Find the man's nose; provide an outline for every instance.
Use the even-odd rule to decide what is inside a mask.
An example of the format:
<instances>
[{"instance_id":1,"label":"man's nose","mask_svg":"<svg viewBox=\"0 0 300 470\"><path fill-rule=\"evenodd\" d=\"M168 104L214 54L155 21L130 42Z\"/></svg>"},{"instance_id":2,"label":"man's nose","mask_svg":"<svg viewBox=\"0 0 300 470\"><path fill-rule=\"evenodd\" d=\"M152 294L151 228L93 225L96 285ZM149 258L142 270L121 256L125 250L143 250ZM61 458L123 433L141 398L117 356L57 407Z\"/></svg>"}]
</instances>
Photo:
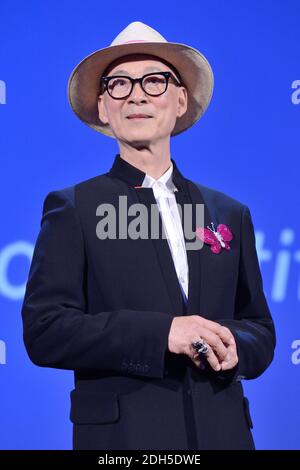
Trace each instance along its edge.
<instances>
[{"instance_id":1,"label":"man's nose","mask_svg":"<svg viewBox=\"0 0 300 470\"><path fill-rule=\"evenodd\" d=\"M147 95L144 91L141 86L141 83L137 82L135 83L134 83L132 91L129 97L129 99L136 100L147 99Z\"/></svg>"}]
</instances>

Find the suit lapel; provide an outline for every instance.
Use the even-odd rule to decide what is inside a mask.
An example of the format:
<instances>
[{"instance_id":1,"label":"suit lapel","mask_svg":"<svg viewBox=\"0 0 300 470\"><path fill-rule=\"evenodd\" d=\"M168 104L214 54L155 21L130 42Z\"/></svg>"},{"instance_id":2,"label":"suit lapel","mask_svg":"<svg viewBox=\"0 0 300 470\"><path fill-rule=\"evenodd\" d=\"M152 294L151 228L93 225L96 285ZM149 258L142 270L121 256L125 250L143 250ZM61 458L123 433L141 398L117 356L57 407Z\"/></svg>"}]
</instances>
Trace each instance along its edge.
<instances>
[{"instance_id":1,"label":"suit lapel","mask_svg":"<svg viewBox=\"0 0 300 470\"><path fill-rule=\"evenodd\" d=\"M206 273L209 268L209 256L207 246L203 245L203 247L195 250L187 249L187 254L189 269L189 292L187 306L187 314L204 314L205 310L207 290L204 288L205 284L205 277ZM195 234L196 226L196 205L199 204L204 205L204 228L211 223L211 214L207 205L199 188L190 181L187 185L189 195L185 196L178 193L177 197L179 204L183 202L192 204L192 230ZM185 239L187 243L189 240Z\"/></svg>"},{"instance_id":2,"label":"suit lapel","mask_svg":"<svg viewBox=\"0 0 300 470\"><path fill-rule=\"evenodd\" d=\"M158 239L153 238L151 239L155 249L158 263L162 272L165 283L173 309L174 313L181 311L183 299L182 298L182 294L172 256L167 239L160 236ZM136 190L139 201L147 207L149 233L151 233L151 204L156 205L156 202L152 188L140 188ZM162 221L161 216L159 213L160 227L162 227Z\"/></svg>"}]
</instances>

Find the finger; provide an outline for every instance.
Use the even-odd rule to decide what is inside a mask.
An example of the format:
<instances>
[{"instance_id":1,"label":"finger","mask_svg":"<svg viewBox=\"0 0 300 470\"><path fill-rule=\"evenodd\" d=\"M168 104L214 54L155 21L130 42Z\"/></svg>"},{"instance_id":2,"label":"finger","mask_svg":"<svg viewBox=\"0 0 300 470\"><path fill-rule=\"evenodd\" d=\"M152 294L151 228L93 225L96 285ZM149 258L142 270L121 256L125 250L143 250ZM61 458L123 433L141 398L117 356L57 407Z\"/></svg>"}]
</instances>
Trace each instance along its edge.
<instances>
[{"instance_id":1,"label":"finger","mask_svg":"<svg viewBox=\"0 0 300 470\"><path fill-rule=\"evenodd\" d=\"M201 370L205 369L205 365L203 360L203 356L198 354L192 346L190 346L190 350L189 355L191 359L197 367L198 368L203 369Z\"/></svg>"},{"instance_id":2,"label":"finger","mask_svg":"<svg viewBox=\"0 0 300 470\"><path fill-rule=\"evenodd\" d=\"M221 365L220 365L222 370L230 370L234 368L237 364L238 363L238 359L236 356L234 359L233 357L230 361L221 363Z\"/></svg>"},{"instance_id":3,"label":"finger","mask_svg":"<svg viewBox=\"0 0 300 470\"><path fill-rule=\"evenodd\" d=\"M218 324L218 326L216 327L214 327L214 331L220 338L227 347L230 343L231 343L234 338L231 332L228 328ZM213 323L212 321L211 323Z\"/></svg>"},{"instance_id":4,"label":"finger","mask_svg":"<svg viewBox=\"0 0 300 470\"><path fill-rule=\"evenodd\" d=\"M210 347L209 350L206 354L205 357L207 361L212 368L212 369L216 371L220 371L221 370L221 366L218 358L214 352Z\"/></svg>"},{"instance_id":5,"label":"finger","mask_svg":"<svg viewBox=\"0 0 300 470\"><path fill-rule=\"evenodd\" d=\"M225 327L222 326L221 332L221 336L227 345L235 344L235 338L233 334L229 328Z\"/></svg>"},{"instance_id":6,"label":"finger","mask_svg":"<svg viewBox=\"0 0 300 470\"><path fill-rule=\"evenodd\" d=\"M198 354L199 353L195 353L195 350L194 352L191 357L191 358L193 362L196 366L197 368L204 369L205 367Z\"/></svg>"},{"instance_id":7,"label":"finger","mask_svg":"<svg viewBox=\"0 0 300 470\"><path fill-rule=\"evenodd\" d=\"M208 344L220 361L224 360L227 354L227 348L224 344L223 342L218 335L214 333L210 330L206 328L201 328L203 329L199 329L199 333L198 333Z\"/></svg>"},{"instance_id":8,"label":"finger","mask_svg":"<svg viewBox=\"0 0 300 470\"><path fill-rule=\"evenodd\" d=\"M229 328L223 326L218 323L199 316L198 318L201 319L201 326L205 327L209 329L220 337L224 344L228 345L234 338Z\"/></svg>"},{"instance_id":9,"label":"finger","mask_svg":"<svg viewBox=\"0 0 300 470\"><path fill-rule=\"evenodd\" d=\"M231 346L229 346L228 351L226 358L220 363L222 370L228 370L233 368L238 363L238 359L236 347L233 345Z\"/></svg>"}]
</instances>

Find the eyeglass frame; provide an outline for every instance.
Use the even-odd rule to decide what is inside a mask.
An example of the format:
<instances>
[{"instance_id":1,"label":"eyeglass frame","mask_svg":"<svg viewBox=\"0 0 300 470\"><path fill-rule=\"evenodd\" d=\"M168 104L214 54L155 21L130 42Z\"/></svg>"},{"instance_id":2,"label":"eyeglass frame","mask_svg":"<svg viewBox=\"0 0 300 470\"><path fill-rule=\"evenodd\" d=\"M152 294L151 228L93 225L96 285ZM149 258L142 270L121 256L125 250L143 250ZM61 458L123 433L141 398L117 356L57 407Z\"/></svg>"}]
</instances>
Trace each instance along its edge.
<instances>
[{"instance_id":1,"label":"eyeglass frame","mask_svg":"<svg viewBox=\"0 0 300 470\"><path fill-rule=\"evenodd\" d=\"M142 89L147 95L155 97L160 96L166 92L168 88L170 78L173 78L175 86L183 86L180 81L178 81L174 74L168 71L163 72L154 72L148 73L138 78L133 78L128 76L120 75L106 76L102 76L100 80L101 84L104 83L104 89L102 93L106 91L108 92L109 96L116 100L120 100L128 98L131 94L133 90L135 83L139 82ZM166 89L161 93L153 95L147 92L143 87L143 83L144 78L152 75L163 75L166 79ZM129 93L123 97L115 97L111 95L108 89L108 84L110 80L115 78L126 78L130 80L131 84L131 88Z\"/></svg>"}]
</instances>

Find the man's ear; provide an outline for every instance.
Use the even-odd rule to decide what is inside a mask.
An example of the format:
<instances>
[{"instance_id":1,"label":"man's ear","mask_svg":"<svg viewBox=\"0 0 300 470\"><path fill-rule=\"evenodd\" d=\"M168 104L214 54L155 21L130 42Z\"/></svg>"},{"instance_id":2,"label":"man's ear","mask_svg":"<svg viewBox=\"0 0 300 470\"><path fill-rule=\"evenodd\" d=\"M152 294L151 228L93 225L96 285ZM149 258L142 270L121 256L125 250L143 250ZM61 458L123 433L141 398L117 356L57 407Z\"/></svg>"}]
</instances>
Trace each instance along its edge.
<instances>
[{"instance_id":1,"label":"man's ear","mask_svg":"<svg viewBox=\"0 0 300 470\"><path fill-rule=\"evenodd\" d=\"M109 123L108 122L105 105L104 103L104 99L103 95L99 95L98 100L98 115L100 120L105 124Z\"/></svg>"},{"instance_id":2,"label":"man's ear","mask_svg":"<svg viewBox=\"0 0 300 470\"><path fill-rule=\"evenodd\" d=\"M188 96L187 91L185 87L181 87L179 91L178 97L177 116L178 117L180 117L184 115L187 109L188 100Z\"/></svg>"}]
</instances>

